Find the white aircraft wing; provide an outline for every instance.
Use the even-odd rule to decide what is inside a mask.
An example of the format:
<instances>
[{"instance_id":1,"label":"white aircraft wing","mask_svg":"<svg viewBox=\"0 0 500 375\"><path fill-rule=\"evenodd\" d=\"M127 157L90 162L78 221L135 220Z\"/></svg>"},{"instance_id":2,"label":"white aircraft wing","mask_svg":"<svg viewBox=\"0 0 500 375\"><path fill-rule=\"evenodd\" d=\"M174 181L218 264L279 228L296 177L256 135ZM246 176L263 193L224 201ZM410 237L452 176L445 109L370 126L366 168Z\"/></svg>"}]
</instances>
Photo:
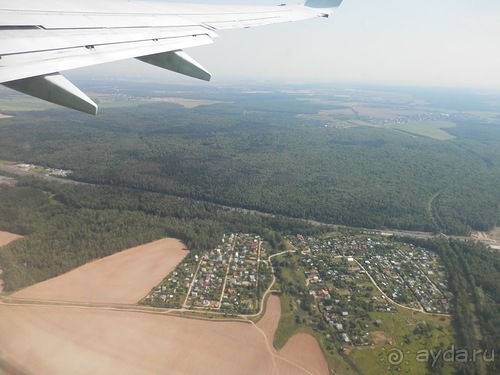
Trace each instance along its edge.
<instances>
[{"instance_id":1,"label":"white aircraft wing","mask_svg":"<svg viewBox=\"0 0 500 375\"><path fill-rule=\"evenodd\" d=\"M64 106L92 114L97 114L97 105L74 85L59 73L71 69L135 57L142 61L189 76L208 81L212 75L182 50L187 48L212 43L218 29L243 28L330 16L343 0L308 0L300 5L258 6L233 6L116 0L0 0L0 84L21 92Z\"/></svg>"}]
</instances>

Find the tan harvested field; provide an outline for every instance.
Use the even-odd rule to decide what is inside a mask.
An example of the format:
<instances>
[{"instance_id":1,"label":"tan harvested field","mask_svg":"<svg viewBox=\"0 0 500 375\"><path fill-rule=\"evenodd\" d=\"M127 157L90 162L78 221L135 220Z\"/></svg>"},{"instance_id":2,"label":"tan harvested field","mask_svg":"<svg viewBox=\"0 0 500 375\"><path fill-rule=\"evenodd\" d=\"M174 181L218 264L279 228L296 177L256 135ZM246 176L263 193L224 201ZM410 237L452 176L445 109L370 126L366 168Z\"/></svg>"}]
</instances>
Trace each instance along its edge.
<instances>
[{"instance_id":1,"label":"tan harvested field","mask_svg":"<svg viewBox=\"0 0 500 375\"><path fill-rule=\"evenodd\" d=\"M17 239L22 238L22 236L15 234L14 234L7 232L0 231L0 247L4 246Z\"/></svg>"},{"instance_id":2,"label":"tan harvested field","mask_svg":"<svg viewBox=\"0 0 500 375\"><path fill-rule=\"evenodd\" d=\"M167 238L120 252L102 259L94 261L60 276L31 286L13 294L13 296L18 298L81 302L134 304L140 300L181 262L188 253L183 243L175 239Z\"/></svg>"},{"instance_id":3,"label":"tan harvested field","mask_svg":"<svg viewBox=\"0 0 500 375\"><path fill-rule=\"evenodd\" d=\"M0 247L4 246L17 239L21 238L23 237L15 234L13 234L8 232L0 231ZM3 271L0 267L0 294L3 290L3 282L2 277Z\"/></svg>"},{"instance_id":4,"label":"tan harvested field","mask_svg":"<svg viewBox=\"0 0 500 375\"><path fill-rule=\"evenodd\" d=\"M328 366L319 345L314 337L305 333L300 333L293 336L287 343L284 348L280 351L280 355L283 357L293 361L299 365L305 368L313 374L328 374L329 372Z\"/></svg>"},{"instance_id":5,"label":"tan harvested field","mask_svg":"<svg viewBox=\"0 0 500 375\"><path fill-rule=\"evenodd\" d=\"M276 359L276 365L279 374L294 375L307 374L329 374L328 365L324 357L319 345L314 337L305 333L300 333L293 336L278 353L274 348L271 349ZM269 343L273 342L274 335L278 326L281 312L281 306L279 297L272 295L268 300L265 316L257 323L257 327L264 333Z\"/></svg>"},{"instance_id":6,"label":"tan harvested field","mask_svg":"<svg viewBox=\"0 0 500 375\"><path fill-rule=\"evenodd\" d=\"M293 337L287 345L278 353L266 343L262 330L253 325L239 322L213 322L147 313L127 311L116 311L100 308L25 305L21 306L0 304L0 372L8 365L32 374L103 374L116 373L139 374L209 374L213 373L230 374L328 374L328 368L317 343L310 335L301 334Z\"/></svg>"},{"instance_id":7,"label":"tan harvested field","mask_svg":"<svg viewBox=\"0 0 500 375\"><path fill-rule=\"evenodd\" d=\"M103 374L116 373L139 374L281 374L293 375L314 374L328 374L328 369L318 344L312 336L304 334L295 335L279 353L272 346L273 337L280 317L280 302L278 297L270 296L264 318L257 324L233 321L213 321L190 319L169 315L167 310L133 309L89 304L89 306L50 305L23 303L0 303L0 373L67 374ZM107 275L105 279L114 284L111 288L104 284L99 286L107 292L100 294L98 303L115 302L114 290L128 289L118 284L118 280L130 286L129 278L149 289L154 285L142 281L148 278L152 268L138 265L143 258L157 259L155 251L143 251L147 246L141 246L140 257L122 255L120 262L112 263L113 269L112 277L108 265L95 269L88 269L89 265L102 261L95 261L72 272L87 269L94 278L103 279L97 272L101 270ZM77 286L80 279L69 274L59 277L57 296L65 289L64 282ZM166 244L170 244L168 254L172 248L177 252L187 253L179 241L168 242L159 241L164 250ZM27 293L28 289L47 293L47 283L41 283L15 294ZM130 264L143 270L143 274L131 274ZM83 280L92 284L88 275ZM120 301L126 300L124 293ZM42 290L36 287L43 284ZM178 263L184 258L179 256Z\"/></svg>"},{"instance_id":8,"label":"tan harvested field","mask_svg":"<svg viewBox=\"0 0 500 375\"><path fill-rule=\"evenodd\" d=\"M268 298L265 314L260 320L257 324L258 328L262 330L271 344L272 345L275 333L277 329L280 317L281 311L281 306L279 297L272 295Z\"/></svg>"},{"instance_id":9,"label":"tan harvested field","mask_svg":"<svg viewBox=\"0 0 500 375\"><path fill-rule=\"evenodd\" d=\"M233 322L214 322L142 313L56 307L30 306L0 306L0 354L9 361L25 369L27 373L40 374L202 374L272 374L272 361L261 334L249 324Z\"/></svg>"}]
</instances>

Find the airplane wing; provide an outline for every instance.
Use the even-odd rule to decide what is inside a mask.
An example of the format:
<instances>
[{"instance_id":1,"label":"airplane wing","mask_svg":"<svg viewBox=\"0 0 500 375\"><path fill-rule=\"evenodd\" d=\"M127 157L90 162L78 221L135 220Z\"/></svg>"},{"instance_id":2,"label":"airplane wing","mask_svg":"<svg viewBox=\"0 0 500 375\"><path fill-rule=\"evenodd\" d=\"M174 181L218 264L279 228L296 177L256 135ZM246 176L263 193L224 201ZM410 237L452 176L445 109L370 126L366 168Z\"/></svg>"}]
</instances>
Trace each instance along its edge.
<instances>
[{"instance_id":1,"label":"airplane wing","mask_svg":"<svg viewBox=\"0 0 500 375\"><path fill-rule=\"evenodd\" d=\"M258 6L234 6L117 0L0 0L0 84L21 92L67 107L91 114L97 114L97 105L75 86L59 73L66 70L130 58L134 58L182 74L207 81L211 79L211 74L182 50L188 48L212 43L218 30L244 28L330 16L343 0L308 0L300 5Z\"/></svg>"}]
</instances>

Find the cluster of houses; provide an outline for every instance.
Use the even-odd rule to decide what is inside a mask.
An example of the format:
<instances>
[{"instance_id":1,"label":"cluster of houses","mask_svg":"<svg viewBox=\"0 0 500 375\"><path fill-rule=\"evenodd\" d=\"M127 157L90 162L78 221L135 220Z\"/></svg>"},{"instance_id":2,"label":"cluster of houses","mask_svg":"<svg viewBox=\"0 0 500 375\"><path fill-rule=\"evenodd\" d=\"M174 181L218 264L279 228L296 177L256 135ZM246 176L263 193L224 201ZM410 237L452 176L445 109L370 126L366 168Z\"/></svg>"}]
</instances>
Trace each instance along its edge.
<instances>
[{"instance_id":1,"label":"cluster of houses","mask_svg":"<svg viewBox=\"0 0 500 375\"><path fill-rule=\"evenodd\" d=\"M311 296L315 297L315 303L324 320L343 345L367 346L373 344L368 328L373 325L368 316L368 311L375 311L378 305L384 305L385 309L392 307L381 297L381 293L374 289L368 276L355 261L353 257L340 255L342 251L335 250L335 244L338 244L338 239L321 240L308 238L309 250L304 251L301 262L306 280L306 285ZM346 244L351 247L351 240Z\"/></svg>"},{"instance_id":2,"label":"cluster of houses","mask_svg":"<svg viewBox=\"0 0 500 375\"><path fill-rule=\"evenodd\" d=\"M199 262L197 271L194 278L186 299L185 307L202 307L219 309L221 304L222 292L224 288L228 271L233 260L234 247L235 243L235 236L231 235L222 237L222 242L217 248L209 250L200 256L195 255L195 261Z\"/></svg>"},{"instance_id":3,"label":"cluster of houses","mask_svg":"<svg viewBox=\"0 0 500 375\"><path fill-rule=\"evenodd\" d=\"M332 328L339 340L345 344L359 346L372 345L371 331L380 329L381 320L371 318L371 313L390 314L396 313L396 307L389 299L416 309L434 313L450 313L452 296L446 285L446 273L436 253L408 244L394 242L387 238L373 239L367 236L353 235L318 239L299 235L288 238L291 243L301 250L301 261L309 294L314 297L317 308L322 314L325 322Z\"/></svg>"},{"instance_id":4,"label":"cluster of houses","mask_svg":"<svg viewBox=\"0 0 500 375\"><path fill-rule=\"evenodd\" d=\"M259 270L260 262L266 262L265 260L261 260L262 256L267 257L267 253L262 247L262 239L258 236L246 234L240 234L235 244L233 255L233 260L230 266L226 284L222 301L222 309L229 310L234 312L245 313L256 312L260 306L259 283Z\"/></svg>"},{"instance_id":5,"label":"cluster of houses","mask_svg":"<svg viewBox=\"0 0 500 375\"><path fill-rule=\"evenodd\" d=\"M149 304L154 306L172 308L180 308L184 302L186 294L190 286L194 274L195 266L194 262L190 261L188 256L185 261L177 266L174 271L165 278L143 301L143 303Z\"/></svg>"},{"instance_id":6,"label":"cluster of houses","mask_svg":"<svg viewBox=\"0 0 500 375\"><path fill-rule=\"evenodd\" d=\"M260 304L258 291L259 285L259 268L261 256L268 256L262 245L262 239L257 235L238 233L224 235L219 246L193 258L198 264L185 300L184 307L220 309L234 313L248 313L256 311Z\"/></svg>"},{"instance_id":7,"label":"cluster of houses","mask_svg":"<svg viewBox=\"0 0 500 375\"><path fill-rule=\"evenodd\" d=\"M395 246L385 246L383 252L369 252L364 255L364 266L380 287L394 301L413 307L420 308L430 313L451 313L451 300L453 296L446 284L446 273L436 254L428 250L404 244Z\"/></svg>"},{"instance_id":8,"label":"cluster of houses","mask_svg":"<svg viewBox=\"0 0 500 375\"><path fill-rule=\"evenodd\" d=\"M295 240L296 244L306 245L312 254L330 254L334 256L343 256L350 262L359 262L364 267L358 271L363 274L365 269L387 296L396 302L432 313L449 313L452 307L451 302L453 295L449 290L446 284L446 273L436 254L426 249L416 247L412 245L393 242L388 239L376 240L366 236L342 236L324 239L306 238L300 235ZM310 269L307 275L308 283L314 283L322 280L318 270ZM336 269L329 269L326 274L335 275ZM321 266L321 262L317 266Z\"/></svg>"},{"instance_id":9,"label":"cluster of houses","mask_svg":"<svg viewBox=\"0 0 500 375\"><path fill-rule=\"evenodd\" d=\"M327 324L336 332L340 340L353 345L371 345L369 326L376 324L369 318L369 313L393 313L397 310L391 300L410 307L434 313L450 313L452 296L446 285L446 275L437 255L427 250L407 244L398 243L386 238L373 239L365 235L341 235L328 238L314 238L298 235L287 239L299 250L308 293L314 297L315 305ZM218 247L197 255L192 254L170 274L148 298L158 306L198 308L224 311L229 313L250 314L259 311L263 291L268 288L271 278L271 267L268 261L268 245L258 235L238 233L224 234Z\"/></svg>"},{"instance_id":10,"label":"cluster of houses","mask_svg":"<svg viewBox=\"0 0 500 375\"><path fill-rule=\"evenodd\" d=\"M220 310L232 313L247 314L257 312L260 307L261 290L267 289L271 280L271 268L267 260L268 254L267 244L259 236L252 234L233 233L225 234L216 248L206 251L201 254L192 254L170 274L144 299L144 303L162 307L177 308L182 307L186 308Z\"/></svg>"}]
</instances>

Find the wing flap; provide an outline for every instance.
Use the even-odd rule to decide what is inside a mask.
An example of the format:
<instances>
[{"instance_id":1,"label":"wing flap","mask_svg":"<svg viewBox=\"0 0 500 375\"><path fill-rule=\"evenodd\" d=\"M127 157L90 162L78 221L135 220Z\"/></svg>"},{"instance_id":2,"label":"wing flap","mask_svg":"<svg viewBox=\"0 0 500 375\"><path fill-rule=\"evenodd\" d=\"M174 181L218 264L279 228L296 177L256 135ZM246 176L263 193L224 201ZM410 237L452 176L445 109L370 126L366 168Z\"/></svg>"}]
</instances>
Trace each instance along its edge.
<instances>
[{"instance_id":1,"label":"wing flap","mask_svg":"<svg viewBox=\"0 0 500 375\"><path fill-rule=\"evenodd\" d=\"M3 85L20 92L63 106L90 114L96 114L98 108L96 104L68 80L58 73L48 75L26 78L10 82L3 83Z\"/></svg>"},{"instance_id":2,"label":"wing flap","mask_svg":"<svg viewBox=\"0 0 500 375\"><path fill-rule=\"evenodd\" d=\"M210 81L211 75L209 72L182 50L174 51L163 53L139 57L137 57L138 60L169 70L188 76L206 81Z\"/></svg>"}]
</instances>

